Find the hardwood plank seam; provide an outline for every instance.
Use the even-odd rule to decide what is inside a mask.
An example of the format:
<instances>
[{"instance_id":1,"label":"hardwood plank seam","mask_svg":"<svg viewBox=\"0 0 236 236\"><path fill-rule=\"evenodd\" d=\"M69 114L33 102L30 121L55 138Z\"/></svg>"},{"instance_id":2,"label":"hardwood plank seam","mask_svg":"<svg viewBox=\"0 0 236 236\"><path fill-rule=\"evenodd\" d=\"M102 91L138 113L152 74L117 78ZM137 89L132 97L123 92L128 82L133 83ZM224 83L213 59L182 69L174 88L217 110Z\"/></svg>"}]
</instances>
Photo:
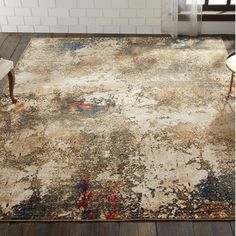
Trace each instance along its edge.
<instances>
[{"instance_id":1,"label":"hardwood plank seam","mask_svg":"<svg viewBox=\"0 0 236 236\"><path fill-rule=\"evenodd\" d=\"M194 224L192 220L191 222L192 228L194 236L196 236L196 235L194 228Z\"/></svg>"},{"instance_id":2,"label":"hardwood plank seam","mask_svg":"<svg viewBox=\"0 0 236 236\"><path fill-rule=\"evenodd\" d=\"M155 222L156 234L156 236L160 236L158 234L158 227L157 222Z\"/></svg>"},{"instance_id":3,"label":"hardwood plank seam","mask_svg":"<svg viewBox=\"0 0 236 236\"><path fill-rule=\"evenodd\" d=\"M7 35L3 40L0 45L0 49L1 47L2 46L9 35L8 33Z\"/></svg>"},{"instance_id":4,"label":"hardwood plank seam","mask_svg":"<svg viewBox=\"0 0 236 236\"><path fill-rule=\"evenodd\" d=\"M231 233L232 231L232 236L236 235L235 234L234 230L230 221L229 225L230 223ZM234 222L233 222L234 224L236 223Z\"/></svg>"},{"instance_id":5,"label":"hardwood plank seam","mask_svg":"<svg viewBox=\"0 0 236 236\"><path fill-rule=\"evenodd\" d=\"M19 45L22 39L22 35L20 33L20 38L17 44L10 57L10 61L12 57L13 56L15 51L16 51L16 49Z\"/></svg>"}]
</instances>

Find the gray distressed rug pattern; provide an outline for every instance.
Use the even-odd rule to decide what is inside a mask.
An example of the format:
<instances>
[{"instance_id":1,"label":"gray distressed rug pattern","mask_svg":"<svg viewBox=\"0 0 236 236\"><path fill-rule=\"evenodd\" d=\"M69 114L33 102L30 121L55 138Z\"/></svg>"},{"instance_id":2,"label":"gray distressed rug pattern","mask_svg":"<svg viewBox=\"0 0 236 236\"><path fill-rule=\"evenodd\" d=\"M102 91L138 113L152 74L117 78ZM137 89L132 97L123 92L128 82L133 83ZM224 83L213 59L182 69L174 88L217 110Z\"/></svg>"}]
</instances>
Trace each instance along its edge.
<instances>
[{"instance_id":1,"label":"gray distressed rug pattern","mask_svg":"<svg viewBox=\"0 0 236 236\"><path fill-rule=\"evenodd\" d=\"M224 97L227 92L230 74L225 65L227 54L223 42L220 38L182 38L178 39L143 37L111 38L94 37L73 39L60 38L56 39L32 39L16 68L17 82L15 91L19 98L17 105L12 105L7 96L1 95L0 118L0 219L39 220L49 220L62 219L73 220L102 219L106 220L159 219L224 219L234 217L234 107L232 101L226 102Z\"/></svg>"}]
</instances>

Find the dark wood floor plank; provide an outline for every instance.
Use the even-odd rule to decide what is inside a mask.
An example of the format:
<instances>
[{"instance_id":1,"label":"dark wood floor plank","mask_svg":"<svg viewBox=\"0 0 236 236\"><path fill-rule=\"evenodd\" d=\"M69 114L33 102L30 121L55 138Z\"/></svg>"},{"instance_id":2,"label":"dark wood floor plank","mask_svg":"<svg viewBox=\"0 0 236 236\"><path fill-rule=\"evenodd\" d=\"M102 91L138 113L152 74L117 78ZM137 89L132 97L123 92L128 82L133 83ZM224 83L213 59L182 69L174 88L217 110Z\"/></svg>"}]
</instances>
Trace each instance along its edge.
<instances>
[{"instance_id":1,"label":"dark wood floor plank","mask_svg":"<svg viewBox=\"0 0 236 236\"><path fill-rule=\"evenodd\" d=\"M212 230L214 236L233 236L231 227L230 222L224 221L226 222L211 222L211 226Z\"/></svg>"},{"instance_id":2,"label":"dark wood floor plank","mask_svg":"<svg viewBox=\"0 0 236 236\"><path fill-rule=\"evenodd\" d=\"M8 59L10 59L15 50L17 46L20 41L21 37L21 35L19 34L13 33L15 34L9 34L9 35L5 40L3 43L0 48L0 54L3 58Z\"/></svg>"},{"instance_id":3,"label":"dark wood floor plank","mask_svg":"<svg viewBox=\"0 0 236 236\"><path fill-rule=\"evenodd\" d=\"M69 230L68 235L71 236L80 236L81 234L81 227L82 223L73 222L69 222L71 223L68 223L68 232Z\"/></svg>"},{"instance_id":4,"label":"dark wood floor plank","mask_svg":"<svg viewBox=\"0 0 236 236\"><path fill-rule=\"evenodd\" d=\"M100 223L99 228L99 235L106 236L119 236L119 223L111 222L102 222L104 223Z\"/></svg>"},{"instance_id":5,"label":"dark wood floor plank","mask_svg":"<svg viewBox=\"0 0 236 236\"><path fill-rule=\"evenodd\" d=\"M23 228L21 223L10 223L8 227L7 236L22 236L23 234Z\"/></svg>"},{"instance_id":6,"label":"dark wood floor plank","mask_svg":"<svg viewBox=\"0 0 236 236\"><path fill-rule=\"evenodd\" d=\"M0 236L7 236L8 226L10 224L6 223L1 223L0 226Z\"/></svg>"},{"instance_id":7,"label":"dark wood floor plank","mask_svg":"<svg viewBox=\"0 0 236 236\"><path fill-rule=\"evenodd\" d=\"M235 234L235 221L231 221L230 223L233 234L234 236Z\"/></svg>"},{"instance_id":8,"label":"dark wood floor plank","mask_svg":"<svg viewBox=\"0 0 236 236\"><path fill-rule=\"evenodd\" d=\"M71 232L75 233L70 235L77 236L89 236L93 235L94 236L98 236L99 234L98 229L99 231L99 223L91 222L92 223L87 224L89 223L82 223L78 225L76 225L72 228L75 230L71 231Z\"/></svg>"},{"instance_id":9,"label":"dark wood floor plank","mask_svg":"<svg viewBox=\"0 0 236 236\"><path fill-rule=\"evenodd\" d=\"M122 236L157 236L156 227L155 222L124 222L120 223L120 231L119 235Z\"/></svg>"},{"instance_id":10,"label":"dark wood floor plank","mask_svg":"<svg viewBox=\"0 0 236 236\"><path fill-rule=\"evenodd\" d=\"M180 221L176 222L157 222L157 235L160 236L170 235L173 236L194 236L194 232L192 222L183 222Z\"/></svg>"},{"instance_id":11,"label":"dark wood floor plank","mask_svg":"<svg viewBox=\"0 0 236 236\"><path fill-rule=\"evenodd\" d=\"M30 228L32 224L33 223L28 222L30 223L22 223L22 236L30 236L33 234L30 234Z\"/></svg>"},{"instance_id":12,"label":"dark wood floor plank","mask_svg":"<svg viewBox=\"0 0 236 236\"><path fill-rule=\"evenodd\" d=\"M89 222L87 223L79 223L81 224L75 223L70 225L70 236L119 236L119 223L113 222Z\"/></svg>"},{"instance_id":13,"label":"dark wood floor plank","mask_svg":"<svg viewBox=\"0 0 236 236\"><path fill-rule=\"evenodd\" d=\"M210 221L208 222L194 222L193 224L195 236L233 236L232 230L231 227L230 222L224 221Z\"/></svg>"},{"instance_id":14,"label":"dark wood floor plank","mask_svg":"<svg viewBox=\"0 0 236 236\"><path fill-rule=\"evenodd\" d=\"M53 226L47 223L30 223L30 224L24 227L23 228L24 236L41 236L52 235L51 232L51 227Z\"/></svg>"},{"instance_id":15,"label":"dark wood floor plank","mask_svg":"<svg viewBox=\"0 0 236 236\"><path fill-rule=\"evenodd\" d=\"M212 234L211 226L210 222L193 222L193 227L195 236L215 236L213 235Z\"/></svg>"},{"instance_id":16,"label":"dark wood floor plank","mask_svg":"<svg viewBox=\"0 0 236 236\"><path fill-rule=\"evenodd\" d=\"M178 235L177 232L177 223L173 222L157 222L157 235L160 236L170 235L174 236Z\"/></svg>"},{"instance_id":17,"label":"dark wood floor plank","mask_svg":"<svg viewBox=\"0 0 236 236\"><path fill-rule=\"evenodd\" d=\"M48 222L47 227L51 228L49 230L49 235L52 236L56 235L69 236L70 234L70 223L67 223L59 222L57 223L49 223Z\"/></svg>"},{"instance_id":18,"label":"dark wood floor plank","mask_svg":"<svg viewBox=\"0 0 236 236\"><path fill-rule=\"evenodd\" d=\"M184 236L194 236L194 232L192 222L177 222L178 226L178 231L179 235Z\"/></svg>"},{"instance_id":19,"label":"dark wood floor plank","mask_svg":"<svg viewBox=\"0 0 236 236\"><path fill-rule=\"evenodd\" d=\"M23 236L49 236L60 235L67 236L71 235L70 232L70 228L71 224L70 222L66 223L60 222L52 222L50 223L34 223L24 224L23 227Z\"/></svg>"},{"instance_id":20,"label":"dark wood floor plank","mask_svg":"<svg viewBox=\"0 0 236 236\"><path fill-rule=\"evenodd\" d=\"M14 65L16 65L20 57L27 46L29 42L32 37L29 35L22 35L22 36L18 45L17 46L10 59L14 62Z\"/></svg>"},{"instance_id":21,"label":"dark wood floor plank","mask_svg":"<svg viewBox=\"0 0 236 236\"><path fill-rule=\"evenodd\" d=\"M10 34L6 33L0 33L0 48L1 46L5 40L8 36Z\"/></svg>"}]
</instances>

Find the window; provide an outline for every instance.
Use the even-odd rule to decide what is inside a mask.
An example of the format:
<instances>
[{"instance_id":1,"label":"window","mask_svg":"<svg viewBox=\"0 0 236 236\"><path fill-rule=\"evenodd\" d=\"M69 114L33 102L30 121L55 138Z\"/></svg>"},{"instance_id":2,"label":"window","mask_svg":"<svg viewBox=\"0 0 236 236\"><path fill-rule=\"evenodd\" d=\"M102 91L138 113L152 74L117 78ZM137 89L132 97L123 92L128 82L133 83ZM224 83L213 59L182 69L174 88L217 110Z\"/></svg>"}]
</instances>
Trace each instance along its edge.
<instances>
[{"instance_id":1,"label":"window","mask_svg":"<svg viewBox=\"0 0 236 236\"><path fill-rule=\"evenodd\" d=\"M201 0L200 3L202 4L202 8L203 12L202 13L202 18L199 14L199 19L202 19L202 21L235 21L235 10L236 0ZM189 18L188 17L188 11L190 11L191 7L192 0L179 0L179 19L180 21L184 21Z\"/></svg>"},{"instance_id":2,"label":"window","mask_svg":"<svg viewBox=\"0 0 236 236\"><path fill-rule=\"evenodd\" d=\"M208 1L210 5L226 5L227 4L227 0L210 0Z\"/></svg>"},{"instance_id":3,"label":"window","mask_svg":"<svg viewBox=\"0 0 236 236\"><path fill-rule=\"evenodd\" d=\"M205 0L205 3L203 5L203 11L235 11L235 4L236 0Z\"/></svg>"}]
</instances>

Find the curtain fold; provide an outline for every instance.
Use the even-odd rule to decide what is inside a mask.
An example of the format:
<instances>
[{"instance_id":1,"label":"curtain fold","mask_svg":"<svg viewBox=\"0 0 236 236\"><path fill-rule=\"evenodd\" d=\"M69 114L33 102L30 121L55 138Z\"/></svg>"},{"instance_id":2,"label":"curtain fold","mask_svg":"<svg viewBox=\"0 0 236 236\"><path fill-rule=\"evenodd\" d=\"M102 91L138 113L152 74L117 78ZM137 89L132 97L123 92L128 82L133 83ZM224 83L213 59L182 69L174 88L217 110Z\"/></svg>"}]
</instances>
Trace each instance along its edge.
<instances>
[{"instance_id":1,"label":"curtain fold","mask_svg":"<svg viewBox=\"0 0 236 236\"><path fill-rule=\"evenodd\" d=\"M202 12L202 8L203 0L162 0L162 32L165 33L169 34L173 37L177 37L179 35L185 35L196 36L200 34L201 32Z\"/></svg>"},{"instance_id":2,"label":"curtain fold","mask_svg":"<svg viewBox=\"0 0 236 236\"><path fill-rule=\"evenodd\" d=\"M161 28L162 26L162 32L166 34L170 34L173 37L177 37L178 33L178 10L179 0L162 0L161 5L162 3L162 23Z\"/></svg>"}]
</instances>

